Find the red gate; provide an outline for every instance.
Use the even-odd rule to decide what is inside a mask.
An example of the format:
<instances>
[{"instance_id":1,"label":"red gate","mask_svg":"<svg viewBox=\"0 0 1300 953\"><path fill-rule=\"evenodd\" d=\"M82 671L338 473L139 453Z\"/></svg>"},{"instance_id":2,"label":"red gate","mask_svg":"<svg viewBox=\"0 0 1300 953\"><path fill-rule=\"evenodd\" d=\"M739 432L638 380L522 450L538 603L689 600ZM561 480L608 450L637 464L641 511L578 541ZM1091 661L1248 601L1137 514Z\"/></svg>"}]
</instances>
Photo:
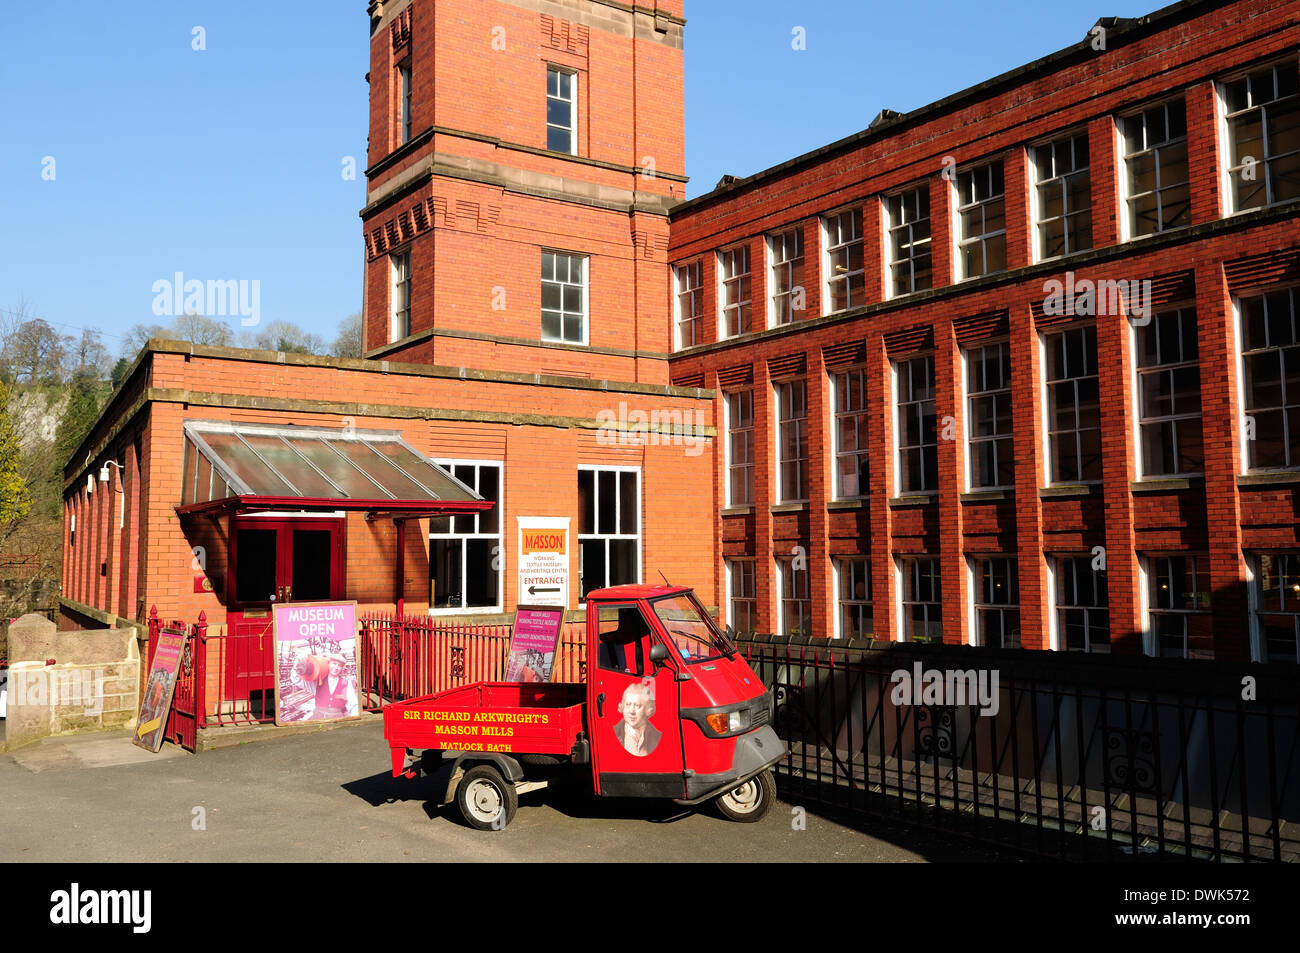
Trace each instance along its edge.
<instances>
[{"instance_id":1,"label":"red gate","mask_svg":"<svg viewBox=\"0 0 1300 953\"><path fill-rule=\"evenodd\" d=\"M196 682L195 674L198 669L197 659L206 629L206 614L201 612L197 623L190 627L180 621L172 621L171 627L185 631L185 639L169 714L163 737L191 752L195 752L198 728ZM147 670L151 669L154 655L163 624L154 605L151 609L148 623L149 629L149 641Z\"/></svg>"}]
</instances>

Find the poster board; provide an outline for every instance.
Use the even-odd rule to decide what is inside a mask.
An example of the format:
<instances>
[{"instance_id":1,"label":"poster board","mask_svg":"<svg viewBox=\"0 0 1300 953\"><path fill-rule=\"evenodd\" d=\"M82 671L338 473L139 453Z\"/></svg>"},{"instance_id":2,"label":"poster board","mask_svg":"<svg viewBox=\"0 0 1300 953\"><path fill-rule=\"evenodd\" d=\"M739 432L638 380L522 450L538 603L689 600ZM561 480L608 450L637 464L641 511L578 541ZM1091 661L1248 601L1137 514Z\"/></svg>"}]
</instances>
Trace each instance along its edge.
<instances>
[{"instance_id":1,"label":"poster board","mask_svg":"<svg viewBox=\"0 0 1300 953\"><path fill-rule=\"evenodd\" d=\"M508 682L549 682L553 671L555 656L564 622L565 608L561 606L529 606L519 605L516 611L504 680Z\"/></svg>"},{"instance_id":2,"label":"poster board","mask_svg":"<svg viewBox=\"0 0 1300 953\"><path fill-rule=\"evenodd\" d=\"M537 517L519 516L518 521L519 546L517 599L519 603L545 606L554 605L567 605L570 597L569 582L569 518Z\"/></svg>"},{"instance_id":3,"label":"poster board","mask_svg":"<svg viewBox=\"0 0 1300 953\"><path fill-rule=\"evenodd\" d=\"M164 626L160 630L139 710L133 743L154 753L160 751L169 715L187 633L183 626Z\"/></svg>"},{"instance_id":4,"label":"poster board","mask_svg":"<svg viewBox=\"0 0 1300 953\"><path fill-rule=\"evenodd\" d=\"M276 675L275 724L282 725L359 719L361 715L357 679L358 621L355 601L277 604L272 607Z\"/></svg>"}]
</instances>

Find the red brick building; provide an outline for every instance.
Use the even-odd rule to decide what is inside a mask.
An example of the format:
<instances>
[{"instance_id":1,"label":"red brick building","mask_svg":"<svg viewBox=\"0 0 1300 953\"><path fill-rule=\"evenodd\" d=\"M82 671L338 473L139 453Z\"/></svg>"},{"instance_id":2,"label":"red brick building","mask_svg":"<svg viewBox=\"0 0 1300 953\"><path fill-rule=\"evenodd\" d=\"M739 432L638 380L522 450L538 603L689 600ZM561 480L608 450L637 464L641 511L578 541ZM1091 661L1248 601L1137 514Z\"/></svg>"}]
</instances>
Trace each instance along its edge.
<instances>
[{"instance_id":1,"label":"red brick building","mask_svg":"<svg viewBox=\"0 0 1300 953\"><path fill-rule=\"evenodd\" d=\"M630 7L606 2L401 0L371 4L371 137L365 222L367 360L348 360L151 341L66 468L63 612L66 625L141 620L154 604L164 618L206 619L235 633L265 630L271 602L356 598L364 610L401 610L483 623L507 621L518 601L559 600L580 614L584 592L604 585L657 579L692 580L706 604L716 604L711 494L698 492L713 477L712 393L669 385L668 211L683 193L681 0ZM545 598L519 591L520 528L531 519L568 525L568 590ZM437 461L455 480L440 478L418 457Z\"/></svg>"},{"instance_id":2,"label":"red brick building","mask_svg":"<svg viewBox=\"0 0 1300 953\"><path fill-rule=\"evenodd\" d=\"M366 361L346 361L153 342L67 467L64 611L68 620L136 618L153 602L166 617L262 611L238 595L239 533L260 528L329 530L333 587L367 606L494 620L517 603L515 528L527 516L571 520L570 607L594 584L686 578L740 630L1296 661L1300 630L1300 544L1295 493L1300 475L1300 281L1300 6L1293 2L1185 2L1136 20L1102 20L1077 45L905 115L885 110L864 132L684 203L682 0L373 0L371 16L371 117L364 229ZM293 442L318 441L405 442L497 505L479 516L444 517L327 494L313 508L221 503L241 487L202 469L207 435Z\"/></svg>"},{"instance_id":3,"label":"red brick building","mask_svg":"<svg viewBox=\"0 0 1300 953\"><path fill-rule=\"evenodd\" d=\"M902 116L886 110L863 132L678 205L671 214L676 384L717 389L720 449L714 458L720 589L729 622L761 631L1295 662L1300 635L1297 485L1300 457L1300 5L1286 0L1180 3L1136 20L1101 20L1077 45Z\"/></svg>"}]
</instances>

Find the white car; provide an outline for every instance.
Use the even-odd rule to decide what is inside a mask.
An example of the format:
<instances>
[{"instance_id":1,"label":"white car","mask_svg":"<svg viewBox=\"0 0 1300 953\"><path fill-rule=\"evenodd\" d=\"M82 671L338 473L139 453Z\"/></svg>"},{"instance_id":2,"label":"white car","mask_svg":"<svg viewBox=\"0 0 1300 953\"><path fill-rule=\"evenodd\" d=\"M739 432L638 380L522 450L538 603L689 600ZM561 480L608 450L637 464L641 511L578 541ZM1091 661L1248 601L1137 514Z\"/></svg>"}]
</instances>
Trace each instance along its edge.
<instances>
[{"instance_id":1,"label":"white car","mask_svg":"<svg viewBox=\"0 0 1300 953\"><path fill-rule=\"evenodd\" d=\"M7 697L7 687L8 669L3 667L0 671L0 719L6 719Z\"/></svg>"}]
</instances>

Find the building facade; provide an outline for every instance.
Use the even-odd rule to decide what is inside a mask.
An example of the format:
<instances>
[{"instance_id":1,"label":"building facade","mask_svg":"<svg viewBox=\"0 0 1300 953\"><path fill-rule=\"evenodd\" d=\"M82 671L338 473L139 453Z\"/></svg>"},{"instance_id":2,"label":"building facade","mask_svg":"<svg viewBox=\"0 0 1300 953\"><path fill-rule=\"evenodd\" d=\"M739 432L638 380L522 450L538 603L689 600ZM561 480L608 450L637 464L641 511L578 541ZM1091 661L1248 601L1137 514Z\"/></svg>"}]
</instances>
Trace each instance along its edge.
<instances>
[{"instance_id":1,"label":"building facade","mask_svg":"<svg viewBox=\"0 0 1300 953\"><path fill-rule=\"evenodd\" d=\"M460 622L505 623L518 603L564 603L579 619L587 590L666 577L695 586L706 605L717 605L710 493L715 430L711 392L669 384L668 213L683 188L681 0L629 7L600 0L437 0L370 3L371 118L367 200L364 210L366 360L350 360L151 341L65 468L64 624L140 622L154 605L165 619L205 617L235 636L264 632L272 602L354 598L364 610L431 615ZM537 522L566 528L567 583L534 591L521 576L522 529ZM231 679L255 675L263 660L252 658ZM431 474L412 454L443 467L450 481Z\"/></svg>"},{"instance_id":2,"label":"building facade","mask_svg":"<svg viewBox=\"0 0 1300 953\"><path fill-rule=\"evenodd\" d=\"M903 116L885 109L864 132L678 205L670 215L675 384L716 389L721 446L714 460L715 522L723 553L716 570L726 618L737 627L784 633L1294 663L1298 657L1300 421L1300 256L1300 9L1295 2L1252 1L1176 4L1138 20L1101 20L1077 45Z\"/></svg>"},{"instance_id":3,"label":"building facade","mask_svg":"<svg viewBox=\"0 0 1300 953\"><path fill-rule=\"evenodd\" d=\"M1300 640L1300 383L1300 118L1300 29L1297 2L1184 2L1135 20L1101 20L1077 45L905 115L883 110L864 132L684 202L682 0L372 0L370 13L370 137L363 227L365 360L349 361L152 342L66 469L65 611L68 621L206 614L213 623L262 606L238 593L238 535L259 520L335 520L341 593L368 606L493 621L520 602L516 537L521 519L571 520L569 607L598 584L686 579L738 630L1083 651L1296 662ZM217 504L218 479L202 469L201 435L236 430L242 442L296 440L289 427L314 428L315 440L401 440L495 506L472 515L431 515L409 498L399 514L327 494L316 509Z\"/></svg>"}]
</instances>

